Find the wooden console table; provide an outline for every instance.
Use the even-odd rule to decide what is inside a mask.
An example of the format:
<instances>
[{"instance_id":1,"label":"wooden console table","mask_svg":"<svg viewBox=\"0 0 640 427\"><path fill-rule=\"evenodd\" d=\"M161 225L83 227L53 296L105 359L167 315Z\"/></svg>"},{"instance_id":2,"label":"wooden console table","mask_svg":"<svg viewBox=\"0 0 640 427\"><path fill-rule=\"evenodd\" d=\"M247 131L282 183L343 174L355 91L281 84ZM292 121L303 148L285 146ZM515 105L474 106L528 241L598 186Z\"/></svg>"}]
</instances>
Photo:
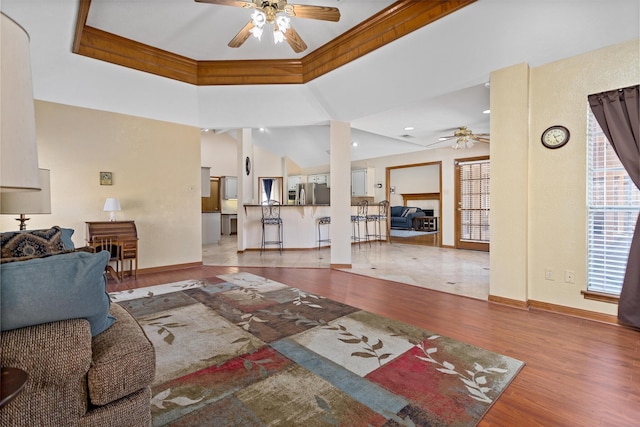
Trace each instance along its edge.
<instances>
[{"instance_id":1,"label":"wooden console table","mask_svg":"<svg viewBox=\"0 0 640 427\"><path fill-rule=\"evenodd\" d=\"M138 260L138 243L137 230L134 221L101 221L99 222L87 222L86 238L87 244L95 249L98 248L111 251L111 260L116 262L116 272L122 280L124 273L125 261L129 260L129 277L134 276L137 280ZM135 269L132 265L135 261Z\"/></svg>"}]
</instances>

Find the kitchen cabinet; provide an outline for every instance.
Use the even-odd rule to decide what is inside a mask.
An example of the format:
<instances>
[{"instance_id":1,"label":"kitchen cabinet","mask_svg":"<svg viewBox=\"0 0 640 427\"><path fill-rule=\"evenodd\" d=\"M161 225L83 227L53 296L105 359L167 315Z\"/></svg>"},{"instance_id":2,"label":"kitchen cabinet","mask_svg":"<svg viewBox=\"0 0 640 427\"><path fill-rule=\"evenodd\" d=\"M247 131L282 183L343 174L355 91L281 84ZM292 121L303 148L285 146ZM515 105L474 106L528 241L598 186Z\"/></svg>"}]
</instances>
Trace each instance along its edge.
<instances>
[{"instance_id":1,"label":"kitchen cabinet","mask_svg":"<svg viewBox=\"0 0 640 427\"><path fill-rule=\"evenodd\" d=\"M214 244L219 243L221 236L221 214L218 212L212 212L208 213L202 213L202 244Z\"/></svg>"},{"instance_id":2,"label":"kitchen cabinet","mask_svg":"<svg viewBox=\"0 0 640 427\"><path fill-rule=\"evenodd\" d=\"M373 168L368 168L364 169L354 170L351 173L351 189L353 197L367 197L365 196L374 197L374 180L375 178Z\"/></svg>"},{"instance_id":3,"label":"kitchen cabinet","mask_svg":"<svg viewBox=\"0 0 640 427\"><path fill-rule=\"evenodd\" d=\"M237 177L223 177L223 199L230 200L237 199Z\"/></svg>"},{"instance_id":4,"label":"kitchen cabinet","mask_svg":"<svg viewBox=\"0 0 640 427\"><path fill-rule=\"evenodd\" d=\"M288 176L287 181L287 187L289 191L296 191L298 187L297 188L298 184L307 183L307 178L306 176L298 175L291 175L293 176Z\"/></svg>"},{"instance_id":5,"label":"kitchen cabinet","mask_svg":"<svg viewBox=\"0 0 640 427\"><path fill-rule=\"evenodd\" d=\"M329 179L329 175L328 173L324 173L322 174L317 174L309 175L308 178L308 182L312 183L321 184L326 184L329 188L330 184Z\"/></svg>"}]
</instances>

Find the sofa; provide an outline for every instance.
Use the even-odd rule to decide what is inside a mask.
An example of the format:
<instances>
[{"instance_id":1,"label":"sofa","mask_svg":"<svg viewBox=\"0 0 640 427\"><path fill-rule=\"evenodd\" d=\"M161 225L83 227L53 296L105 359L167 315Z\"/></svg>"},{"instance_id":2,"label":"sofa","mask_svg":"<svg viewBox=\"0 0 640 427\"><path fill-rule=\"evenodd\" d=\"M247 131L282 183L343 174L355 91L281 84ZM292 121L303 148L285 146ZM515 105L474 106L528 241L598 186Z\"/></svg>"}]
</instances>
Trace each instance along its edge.
<instances>
[{"instance_id":1,"label":"sofa","mask_svg":"<svg viewBox=\"0 0 640 427\"><path fill-rule=\"evenodd\" d=\"M398 206L392 206L390 209L390 216L391 220L390 227L396 229L413 229L413 220L415 217L426 216L433 216L433 209L424 210L418 207Z\"/></svg>"},{"instance_id":2,"label":"sofa","mask_svg":"<svg viewBox=\"0 0 640 427\"><path fill-rule=\"evenodd\" d=\"M0 362L1 367L19 368L29 376L22 390L0 410L0 426L149 426L151 422L150 406L151 396L150 386L155 376L155 355L154 348L135 318L119 305L110 303L106 288L105 270L109 257L108 251L94 253L69 247L72 242L63 243L61 227L45 230L1 233L2 261L0 268L0 303L1 307ZM67 239L74 231L65 229Z\"/></svg>"}]
</instances>

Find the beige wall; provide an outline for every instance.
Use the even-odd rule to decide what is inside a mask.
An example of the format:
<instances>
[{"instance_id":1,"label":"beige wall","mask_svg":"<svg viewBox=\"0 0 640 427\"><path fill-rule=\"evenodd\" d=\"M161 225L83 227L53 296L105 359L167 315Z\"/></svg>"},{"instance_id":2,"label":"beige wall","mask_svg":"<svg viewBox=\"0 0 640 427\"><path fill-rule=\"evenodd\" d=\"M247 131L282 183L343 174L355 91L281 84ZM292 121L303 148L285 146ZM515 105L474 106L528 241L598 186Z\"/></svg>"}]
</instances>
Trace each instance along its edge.
<instances>
[{"instance_id":1,"label":"beige wall","mask_svg":"<svg viewBox=\"0 0 640 427\"><path fill-rule=\"evenodd\" d=\"M593 93L638 84L640 80L640 43L636 40L531 69L529 74L528 149L526 163L522 158L521 140L513 138L511 114L495 115L498 105L494 105L494 97L499 89L509 85L510 72L500 77L501 71L492 75L492 153L492 232L491 295L521 299L522 294L532 300L610 314L616 314L617 305L583 299L580 291L586 289L586 239L587 219L586 214L587 96ZM569 143L560 149L552 150L544 148L540 141L540 134L548 127L557 124L570 128L571 136ZM508 205L507 200L496 200L496 196L516 189L514 183L529 194L526 201L517 195L512 204L528 204L527 228L521 226L520 207ZM499 104L507 108L509 100L519 106L523 103L520 94L509 98L504 91L500 91L504 101ZM564 283L565 270L575 271L575 284ZM511 158L510 169L497 170L498 163ZM545 269L552 269L555 281L545 280ZM512 149L503 148L503 144L517 144L518 148L512 159ZM527 257L526 274L522 274L522 257ZM521 122L523 118L521 113L516 113L514 119ZM517 227L505 220L510 217L518 223ZM523 167L529 170L526 180L522 175ZM496 244L502 245L501 250L496 252ZM521 245L526 241L526 251ZM510 274L515 269L518 274Z\"/></svg>"},{"instance_id":2,"label":"beige wall","mask_svg":"<svg viewBox=\"0 0 640 427\"><path fill-rule=\"evenodd\" d=\"M56 225L75 229L73 239L76 246L85 245L85 221L108 220L108 213L102 211L105 199L109 197L118 197L123 211L117 212L117 220L136 220L139 238L139 268L147 268L197 262L202 260L201 240L200 191L200 132L198 128L118 114L40 101L36 101L36 124L40 167L51 169L52 215L33 215L28 224L27 229L45 228ZM16 230L16 224L12 216L0 215L1 230ZM99 185L99 171L113 172L113 186Z\"/></svg>"},{"instance_id":3,"label":"beige wall","mask_svg":"<svg viewBox=\"0 0 640 427\"><path fill-rule=\"evenodd\" d=\"M527 300L527 258L528 217L535 214L529 211L528 196L529 103L529 67L525 64L519 64L491 73L491 214L490 295L521 301Z\"/></svg>"}]
</instances>

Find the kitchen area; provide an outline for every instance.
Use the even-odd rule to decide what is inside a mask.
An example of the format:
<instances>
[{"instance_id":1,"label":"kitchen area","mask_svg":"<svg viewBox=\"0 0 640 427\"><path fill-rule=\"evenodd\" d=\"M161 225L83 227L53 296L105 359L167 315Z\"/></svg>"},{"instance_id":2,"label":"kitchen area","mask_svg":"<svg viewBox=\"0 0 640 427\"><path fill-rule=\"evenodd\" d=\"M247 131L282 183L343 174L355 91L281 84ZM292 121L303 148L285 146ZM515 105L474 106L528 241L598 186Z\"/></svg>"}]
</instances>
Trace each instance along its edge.
<instances>
[{"instance_id":1,"label":"kitchen area","mask_svg":"<svg viewBox=\"0 0 640 427\"><path fill-rule=\"evenodd\" d=\"M207 239L205 244L217 243L221 236L229 236L238 234L238 215L243 214L243 233L247 250L259 249L261 245L262 233L261 219L263 202L282 199L280 213L283 223L284 249L306 249L318 247L318 219L331 216L331 193L329 172L306 175L293 175L286 177L261 177L257 179L257 203L245 203L238 207L238 177L231 176L211 177L211 198L217 198L219 202L214 209L219 212L216 221L207 221L210 225L219 227L217 237ZM351 187L352 212L356 213L355 205L361 200L365 199L373 206L373 171L363 170L352 171ZM320 246L330 246L330 241L323 241ZM212 212L203 212L203 215L211 216ZM325 228L322 233L328 233L329 229ZM267 186L264 181L269 181Z\"/></svg>"},{"instance_id":2,"label":"kitchen area","mask_svg":"<svg viewBox=\"0 0 640 427\"><path fill-rule=\"evenodd\" d=\"M283 237L285 249L306 249L318 247L318 219L331 216L331 199L330 176L328 172L308 175L293 175L286 177L286 186L283 190L285 200L279 212L283 222ZM351 171L351 202L353 215L357 210L356 204L362 200L367 200L372 207L371 213L377 213L377 206L374 206L374 174L372 168ZM262 204L244 204L245 222L245 233L247 248L260 248L262 233L261 221L262 209ZM329 241L321 242L320 246L330 246ZM323 233L328 233L328 229L324 229Z\"/></svg>"},{"instance_id":3,"label":"kitchen area","mask_svg":"<svg viewBox=\"0 0 640 427\"><path fill-rule=\"evenodd\" d=\"M330 205L329 173L323 174L316 174L307 176L301 175L295 175L287 177L287 184L288 192L286 205Z\"/></svg>"}]
</instances>

